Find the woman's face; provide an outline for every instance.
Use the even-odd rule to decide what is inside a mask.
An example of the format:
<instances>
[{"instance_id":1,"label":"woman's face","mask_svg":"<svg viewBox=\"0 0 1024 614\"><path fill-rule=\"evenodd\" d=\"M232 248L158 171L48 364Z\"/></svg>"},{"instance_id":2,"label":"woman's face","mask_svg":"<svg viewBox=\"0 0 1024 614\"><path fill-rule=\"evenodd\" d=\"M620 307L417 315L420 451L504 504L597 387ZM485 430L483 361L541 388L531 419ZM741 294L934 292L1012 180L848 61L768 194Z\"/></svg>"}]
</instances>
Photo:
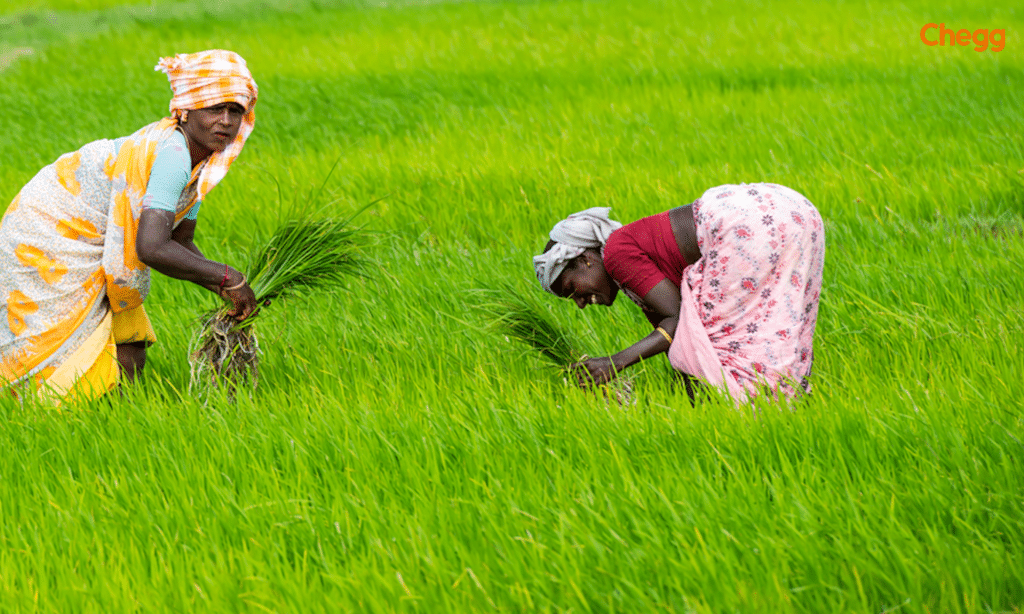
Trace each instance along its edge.
<instances>
[{"instance_id":1,"label":"woman's face","mask_svg":"<svg viewBox=\"0 0 1024 614\"><path fill-rule=\"evenodd\" d=\"M619 290L618 286L607 272L598 253L593 250L588 250L567 267L552 285L552 289L556 295L573 300L581 310L588 305L595 304L610 306L614 301Z\"/></svg>"},{"instance_id":2,"label":"woman's face","mask_svg":"<svg viewBox=\"0 0 1024 614\"><path fill-rule=\"evenodd\" d=\"M245 110L239 103L229 102L202 109L188 110L187 121L180 124L192 141L203 148L212 151L222 151L236 139Z\"/></svg>"}]
</instances>

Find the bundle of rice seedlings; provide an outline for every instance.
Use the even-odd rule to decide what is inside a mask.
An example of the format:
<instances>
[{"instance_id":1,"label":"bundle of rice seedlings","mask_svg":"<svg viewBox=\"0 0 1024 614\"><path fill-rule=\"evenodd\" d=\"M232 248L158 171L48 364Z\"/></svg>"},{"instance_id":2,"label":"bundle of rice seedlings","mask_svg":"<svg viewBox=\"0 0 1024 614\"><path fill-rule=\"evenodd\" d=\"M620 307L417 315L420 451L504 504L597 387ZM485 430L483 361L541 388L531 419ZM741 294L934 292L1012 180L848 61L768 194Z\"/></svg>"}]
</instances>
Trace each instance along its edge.
<instances>
[{"instance_id":1,"label":"bundle of rice seedlings","mask_svg":"<svg viewBox=\"0 0 1024 614\"><path fill-rule=\"evenodd\" d=\"M499 289L482 291L487 298L480 304L480 308L490 316L490 328L507 339L516 341L534 350L562 376L575 376L571 369L572 365L587 359L587 353L551 316L542 306L527 293L517 291L508 283ZM615 400L622 405L633 402L631 377L621 377L600 388L607 398Z\"/></svg>"},{"instance_id":2,"label":"bundle of rice seedlings","mask_svg":"<svg viewBox=\"0 0 1024 614\"><path fill-rule=\"evenodd\" d=\"M360 255L365 243L366 232L350 225L353 218L321 217L308 214L286 221L280 225L267 242L250 253L244 272L259 304L264 305L270 300L299 296L338 285L350 276L363 274L365 262ZM198 386L225 387L232 396L243 384L255 388L258 377L260 348L255 326L263 309L240 323L228 315L229 305L203 315L200 326L190 345L190 390Z\"/></svg>"},{"instance_id":3,"label":"bundle of rice seedlings","mask_svg":"<svg viewBox=\"0 0 1024 614\"><path fill-rule=\"evenodd\" d=\"M584 359L586 354L573 338L566 333L542 307L522 293L515 291L511 285L505 285L500 290L484 291L488 298L479 305L491 317L490 328L507 338L521 343L537 352L560 372L567 372L570 365Z\"/></svg>"}]
</instances>

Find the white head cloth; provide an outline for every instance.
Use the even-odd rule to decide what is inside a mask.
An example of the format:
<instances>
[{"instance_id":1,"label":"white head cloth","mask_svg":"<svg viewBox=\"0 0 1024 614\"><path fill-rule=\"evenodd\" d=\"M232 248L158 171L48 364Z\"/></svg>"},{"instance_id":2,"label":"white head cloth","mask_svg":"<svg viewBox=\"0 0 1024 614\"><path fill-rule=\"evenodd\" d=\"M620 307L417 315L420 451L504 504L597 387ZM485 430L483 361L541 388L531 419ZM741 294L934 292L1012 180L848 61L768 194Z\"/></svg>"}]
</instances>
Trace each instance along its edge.
<instances>
[{"instance_id":1,"label":"white head cloth","mask_svg":"<svg viewBox=\"0 0 1024 614\"><path fill-rule=\"evenodd\" d=\"M623 225L608 218L611 207L595 207L572 214L555 225L549 233L549 238L556 242L548 251L533 258L536 275L543 289L552 293L551 285L564 270L569 262L580 255L587 249L602 249L611 233Z\"/></svg>"}]
</instances>

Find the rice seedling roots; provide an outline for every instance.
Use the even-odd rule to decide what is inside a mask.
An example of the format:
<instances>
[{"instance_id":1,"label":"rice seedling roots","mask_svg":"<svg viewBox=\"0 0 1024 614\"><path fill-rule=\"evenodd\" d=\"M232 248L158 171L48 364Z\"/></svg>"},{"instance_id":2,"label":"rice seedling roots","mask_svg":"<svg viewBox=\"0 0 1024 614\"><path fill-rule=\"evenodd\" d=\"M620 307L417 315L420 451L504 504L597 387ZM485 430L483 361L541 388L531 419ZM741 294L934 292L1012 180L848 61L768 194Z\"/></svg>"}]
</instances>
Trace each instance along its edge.
<instances>
[{"instance_id":1,"label":"rice seedling roots","mask_svg":"<svg viewBox=\"0 0 1024 614\"><path fill-rule=\"evenodd\" d=\"M253 326L238 326L238 322L221 310L208 314L190 343L190 391L214 388L225 388L233 399L239 389L246 387L255 389L258 378L260 349L257 335Z\"/></svg>"}]
</instances>

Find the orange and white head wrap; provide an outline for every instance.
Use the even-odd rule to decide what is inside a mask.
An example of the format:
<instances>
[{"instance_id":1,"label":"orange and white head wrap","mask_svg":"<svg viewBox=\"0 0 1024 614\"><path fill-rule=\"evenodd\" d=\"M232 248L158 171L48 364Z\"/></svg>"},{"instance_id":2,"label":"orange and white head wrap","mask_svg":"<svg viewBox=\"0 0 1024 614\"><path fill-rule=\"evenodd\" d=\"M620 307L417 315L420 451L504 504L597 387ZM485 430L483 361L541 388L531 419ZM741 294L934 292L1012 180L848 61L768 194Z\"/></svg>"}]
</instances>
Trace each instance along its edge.
<instances>
[{"instance_id":1,"label":"orange and white head wrap","mask_svg":"<svg viewBox=\"0 0 1024 614\"><path fill-rule=\"evenodd\" d=\"M258 94L258 88L243 58L234 52L222 50L208 50L190 54L178 54L172 57L161 58L155 69L167 74L174 95L169 106L172 117L180 118L186 110L206 108L229 102L240 104L246 111L235 140L223 150L212 154L201 173L198 186L199 200L203 198L226 174L230 166L240 153L255 124L255 106Z\"/></svg>"}]
</instances>

